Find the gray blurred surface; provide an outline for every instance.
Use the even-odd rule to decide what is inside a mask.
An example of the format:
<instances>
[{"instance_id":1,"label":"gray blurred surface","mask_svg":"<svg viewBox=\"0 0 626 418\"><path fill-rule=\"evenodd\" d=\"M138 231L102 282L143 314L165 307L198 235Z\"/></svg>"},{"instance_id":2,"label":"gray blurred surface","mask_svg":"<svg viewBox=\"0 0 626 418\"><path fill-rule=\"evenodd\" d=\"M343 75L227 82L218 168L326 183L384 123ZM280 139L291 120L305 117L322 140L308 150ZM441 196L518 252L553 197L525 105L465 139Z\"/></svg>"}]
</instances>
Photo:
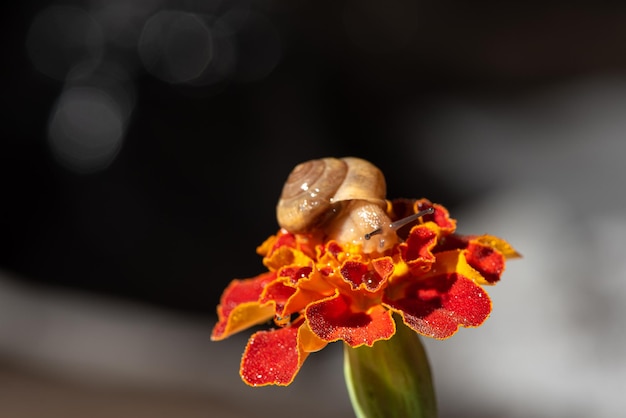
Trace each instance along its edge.
<instances>
[{"instance_id":1,"label":"gray blurred surface","mask_svg":"<svg viewBox=\"0 0 626 418\"><path fill-rule=\"evenodd\" d=\"M238 373L239 361L246 342L246 335L239 335L219 343L209 341L213 320L209 318L192 319L139 306L77 294L70 294L15 284L10 278L1 277L0 285L0 416L33 418L38 417L242 417L257 416L290 417L297 409L302 417L328 416L333 417L346 416L350 409L343 383L340 345L333 347L324 353L309 359L302 371L302 378L287 388L250 388L241 382Z\"/></svg>"}]
</instances>

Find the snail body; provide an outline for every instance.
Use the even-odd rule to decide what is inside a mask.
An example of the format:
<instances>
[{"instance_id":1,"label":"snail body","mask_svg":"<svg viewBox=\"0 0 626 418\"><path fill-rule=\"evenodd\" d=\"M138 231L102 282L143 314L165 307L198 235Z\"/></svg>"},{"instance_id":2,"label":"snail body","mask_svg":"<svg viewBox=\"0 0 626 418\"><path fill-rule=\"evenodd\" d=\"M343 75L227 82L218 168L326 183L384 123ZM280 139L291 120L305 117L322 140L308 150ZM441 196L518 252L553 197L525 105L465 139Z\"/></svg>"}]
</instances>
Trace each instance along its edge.
<instances>
[{"instance_id":1,"label":"snail body","mask_svg":"<svg viewBox=\"0 0 626 418\"><path fill-rule=\"evenodd\" d=\"M352 157L339 158L325 158L307 161L297 165L289 175L284 185L276 210L279 226L292 233L307 233L321 229L329 239L333 239L341 243L348 243L363 246L363 251L367 253L377 251L382 252L397 242L397 237L394 231L389 228L391 221L387 215L386 186L384 175L375 165L363 159ZM369 233L375 230L380 231L370 238Z\"/></svg>"}]
</instances>

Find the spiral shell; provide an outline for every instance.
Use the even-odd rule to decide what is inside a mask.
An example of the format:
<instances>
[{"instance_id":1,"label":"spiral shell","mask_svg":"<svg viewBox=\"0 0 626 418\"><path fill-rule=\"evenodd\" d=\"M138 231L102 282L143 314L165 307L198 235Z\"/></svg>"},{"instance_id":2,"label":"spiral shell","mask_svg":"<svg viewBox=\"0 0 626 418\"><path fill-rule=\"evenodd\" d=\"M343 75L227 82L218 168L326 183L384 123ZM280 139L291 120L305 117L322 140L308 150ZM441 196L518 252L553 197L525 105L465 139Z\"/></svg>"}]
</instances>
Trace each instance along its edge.
<instances>
[{"instance_id":1,"label":"spiral shell","mask_svg":"<svg viewBox=\"0 0 626 418\"><path fill-rule=\"evenodd\" d=\"M329 238L342 242L351 242L380 250L386 247L384 243L388 237L381 236L366 243L363 238L365 234L390 222L385 210L387 206L386 199L386 185L383 173L372 163L356 157L326 158L307 161L297 165L292 171L285 182L276 210L279 226L293 233L305 233L318 229L325 231Z\"/></svg>"},{"instance_id":2,"label":"spiral shell","mask_svg":"<svg viewBox=\"0 0 626 418\"><path fill-rule=\"evenodd\" d=\"M365 160L353 157L339 158L325 158L307 161L297 165L292 171L285 182L276 210L278 223L283 228L291 232L298 233L306 232L321 225L340 209L342 202L353 200L365 200L385 207L386 184L383 174L377 167Z\"/></svg>"}]
</instances>

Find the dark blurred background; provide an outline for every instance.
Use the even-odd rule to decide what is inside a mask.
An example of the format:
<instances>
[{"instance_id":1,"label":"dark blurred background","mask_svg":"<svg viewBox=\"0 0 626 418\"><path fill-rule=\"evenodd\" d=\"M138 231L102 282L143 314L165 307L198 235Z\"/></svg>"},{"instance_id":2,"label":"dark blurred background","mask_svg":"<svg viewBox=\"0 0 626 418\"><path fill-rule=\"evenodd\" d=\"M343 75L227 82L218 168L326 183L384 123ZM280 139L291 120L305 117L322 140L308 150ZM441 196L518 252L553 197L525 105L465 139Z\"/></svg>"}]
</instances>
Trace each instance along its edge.
<instances>
[{"instance_id":1,"label":"dark blurred background","mask_svg":"<svg viewBox=\"0 0 626 418\"><path fill-rule=\"evenodd\" d=\"M250 1L156 2L18 2L3 18L4 81L1 155L3 247L0 252L0 265L26 280L108 294L176 310L211 314L220 291L232 276L256 275L261 265L253 249L277 229L274 210L283 182L294 164L316 157L355 155L374 161L387 175L389 197L428 197L452 207L471 196L453 189L432 170L425 170L421 159L445 160L454 148L416 157L412 151L429 138L410 136L403 125L410 110L415 124L420 124L420 108L427 117L429 105L448 95L518 96L594 72L619 73L626 66L626 7L543 2L541 6L518 2L445 2L390 1L307 2Z\"/></svg>"},{"instance_id":2,"label":"dark blurred background","mask_svg":"<svg viewBox=\"0 0 626 418\"><path fill-rule=\"evenodd\" d=\"M425 197L444 204L454 213L519 180L521 171L500 162L489 172L490 158L499 158L504 153L461 137L457 142L440 140L432 126L448 126L442 109L449 103L488 103L494 111L503 103L541 103L547 92L562 91L582 80L622 80L626 69L626 5L583 2L345 1L111 1L12 2L2 16L2 117L0 147L1 214L0 266L8 286L54 295L69 293L85 300L112 300L210 328L221 291L232 278L257 275L263 268L254 248L277 229L274 210L284 180L295 164L317 157L355 155L372 161L386 173L389 197ZM498 139L498 150L522 151L565 150L542 135ZM597 168L585 168L586 157L578 156L572 167L592 175ZM199 416L211 416L209 405L198 400ZM535 107L531 123L544 120L541 107ZM536 168L534 161L516 162L530 173ZM22 333L34 332L30 321ZM470 112L468 118L484 117Z\"/></svg>"}]
</instances>

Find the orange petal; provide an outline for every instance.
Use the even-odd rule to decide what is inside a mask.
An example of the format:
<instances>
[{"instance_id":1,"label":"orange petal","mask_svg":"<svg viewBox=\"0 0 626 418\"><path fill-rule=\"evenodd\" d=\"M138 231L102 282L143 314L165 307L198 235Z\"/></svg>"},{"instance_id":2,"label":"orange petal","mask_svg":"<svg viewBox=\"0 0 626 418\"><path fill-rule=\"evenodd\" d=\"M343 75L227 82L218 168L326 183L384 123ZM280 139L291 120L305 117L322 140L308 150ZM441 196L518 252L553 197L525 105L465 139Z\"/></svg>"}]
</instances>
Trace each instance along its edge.
<instances>
[{"instance_id":1,"label":"orange petal","mask_svg":"<svg viewBox=\"0 0 626 418\"><path fill-rule=\"evenodd\" d=\"M371 261L371 264L374 269L382 278L386 280L391 277L394 271L394 265L392 257L383 257L377 258Z\"/></svg>"},{"instance_id":2,"label":"orange petal","mask_svg":"<svg viewBox=\"0 0 626 418\"><path fill-rule=\"evenodd\" d=\"M224 291L217 309L218 317L218 321L212 331L211 339L216 341L224 339L233 334L256 324L264 322L273 316L275 309L273 305L263 304L258 302L264 288L276 278L276 273L268 272L251 279L241 280L233 280Z\"/></svg>"},{"instance_id":3,"label":"orange petal","mask_svg":"<svg viewBox=\"0 0 626 418\"><path fill-rule=\"evenodd\" d=\"M290 298L285 305L282 314L283 316L292 314L300 311L310 304L326 297L327 295L305 289L299 288Z\"/></svg>"},{"instance_id":4,"label":"orange petal","mask_svg":"<svg viewBox=\"0 0 626 418\"><path fill-rule=\"evenodd\" d=\"M287 246L282 246L273 251L263 259L263 264L271 271L276 271L286 266L296 265L301 267L312 266L313 262L312 259L301 251Z\"/></svg>"},{"instance_id":5,"label":"orange petal","mask_svg":"<svg viewBox=\"0 0 626 418\"><path fill-rule=\"evenodd\" d=\"M335 294L336 288L330 281L325 278L322 273L314 269L309 276L298 280L297 289L287 301L284 307L283 316L289 314L301 311L309 304Z\"/></svg>"},{"instance_id":6,"label":"orange petal","mask_svg":"<svg viewBox=\"0 0 626 418\"><path fill-rule=\"evenodd\" d=\"M299 327L299 332L298 337L299 345L302 350L307 353L314 352L318 351L324 348L328 343L317 336L310 328L306 320L303 325Z\"/></svg>"},{"instance_id":7,"label":"orange petal","mask_svg":"<svg viewBox=\"0 0 626 418\"><path fill-rule=\"evenodd\" d=\"M258 254L264 257L268 254L273 250L278 239L278 234L276 235L272 235L267 238L262 244L258 246L256 250L257 254Z\"/></svg>"},{"instance_id":8,"label":"orange petal","mask_svg":"<svg viewBox=\"0 0 626 418\"><path fill-rule=\"evenodd\" d=\"M395 332L395 324L389 311L381 305L375 305L367 311L353 311L350 306L349 299L344 295L337 293L333 296L310 305L305 310L305 315L311 329L318 337L327 342L342 340L354 348L363 345L372 346L375 341L390 339Z\"/></svg>"}]
</instances>

